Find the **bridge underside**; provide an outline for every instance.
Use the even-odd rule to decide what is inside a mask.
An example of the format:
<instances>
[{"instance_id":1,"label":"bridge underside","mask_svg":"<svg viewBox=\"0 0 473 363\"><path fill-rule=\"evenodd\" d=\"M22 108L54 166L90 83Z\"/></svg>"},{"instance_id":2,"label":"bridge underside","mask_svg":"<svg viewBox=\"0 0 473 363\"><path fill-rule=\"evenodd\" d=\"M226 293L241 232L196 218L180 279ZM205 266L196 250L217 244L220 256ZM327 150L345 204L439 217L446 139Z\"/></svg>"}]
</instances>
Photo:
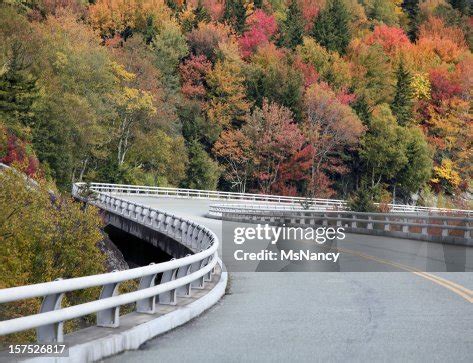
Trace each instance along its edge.
<instances>
[{"instance_id":1,"label":"bridge underside","mask_svg":"<svg viewBox=\"0 0 473 363\"><path fill-rule=\"evenodd\" d=\"M180 258L185 256L194 252L187 247L181 244L169 237L155 230L116 214L106 211L101 211L105 223L113 226L120 230L132 235L158 248L167 254L175 258Z\"/></svg>"}]
</instances>

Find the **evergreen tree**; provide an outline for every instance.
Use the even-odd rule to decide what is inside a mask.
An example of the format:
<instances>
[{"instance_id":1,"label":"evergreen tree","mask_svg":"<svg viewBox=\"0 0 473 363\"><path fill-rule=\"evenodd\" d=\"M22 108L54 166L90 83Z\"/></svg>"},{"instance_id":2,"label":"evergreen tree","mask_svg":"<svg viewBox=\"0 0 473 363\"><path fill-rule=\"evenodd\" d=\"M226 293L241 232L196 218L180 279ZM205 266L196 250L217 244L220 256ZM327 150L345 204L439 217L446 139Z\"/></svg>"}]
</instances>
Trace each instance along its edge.
<instances>
[{"instance_id":1,"label":"evergreen tree","mask_svg":"<svg viewBox=\"0 0 473 363\"><path fill-rule=\"evenodd\" d=\"M412 127L410 128L404 128L405 150L405 154L408 161L405 165L396 175L393 181L394 185L399 186L398 195L407 199L409 198L411 193L417 192L430 178L432 169L432 153L426 141L422 131L416 127Z\"/></svg>"},{"instance_id":2,"label":"evergreen tree","mask_svg":"<svg viewBox=\"0 0 473 363\"><path fill-rule=\"evenodd\" d=\"M168 7L174 12L176 12L178 11L180 7L178 3L174 0L166 0L165 2Z\"/></svg>"},{"instance_id":3,"label":"evergreen tree","mask_svg":"<svg viewBox=\"0 0 473 363\"><path fill-rule=\"evenodd\" d=\"M286 18L282 25L282 35L280 39L280 45L288 48L293 49L298 45L302 43L303 34L304 30L304 20L303 16L297 0L292 0L290 3L286 12Z\"/></svg>"},{"instance_id":4,"label":"evergreen tree","mask_svg":"<svg viewBox=\"0 0 473 363\"><path fill-rule=\"evenodd\" d=\"M225 20L231 24L236 31L240 34L244 33L246 22L246 8L243 0L227 0L225 3L224 15L223 16Z\"/></svg>"},{"instance_id":5,"label":"evergreen tree","mask_svg":"<svg viewBox=\"0 0 473 363\"><path fill-rule=\"evenodd\" d=\"M370 108L365 96L361 94L356 100L352 107L364 125L369 125L370 120L371 116Z\"/></svg>"},{"instance_id":6,"label":"evergreen tree","mask_svg":"<svg viewBox=\"0 0 473 363\"><path fill-rule=\"evenodd\" d=\"M452 6L453 8L458 10L459 11L464 15L468 16L471 15L471 0L449 0L449 2Z\"/></svg>"},{"instance_id":7,"label":"evergreen tree","mask_svg":"<svg viewBox=\"0 0 473 363\"><path fill-rule=\"evenodd\" d=\"M352 211L361 212L380 212L376 206L373 201L377 196L377 188L372 188L368 187L366 182L362 180L361 186L354 192L350 196L348 200L348 209Z\"/></svg>"},{"instance_id":8,"label":"evergreen tree","mask_svg":"<svg viewBox=\"0 0 473 363\"><path fill-rule=\"evenodd\" d=\"M399 26L398 9L395 3L391 0L374 0L369 3L367 10L367 14L370 20L374 21L377 23L383 23L390 26Z\"/></svg>"},{"instance_id":9,"label":"evergreen tree","mask_svg":"<svg viewBox=\"0 0 473 363\"><path fill-rule=\"evenodd\" d=\"M28 67L25 62L22 46L18 43L14 43L11 49L11 55L6 67L6 72L0 75L0 113L3 114L4 119L12 125L9 126L30 126L34 120L34 114L32 110L33 103L38 96L38 91L36 85L36 81L27 70Z\"/></svg>"},{"instance_id":10,"label":"evergreen tree","mask_svg":"<svg viewBox=\"0 0 473 363\"><path fill-rule=\"evenodd\" d=\"M146 26L144 32L144 37L146 44L151 44L153 40L157 34L157 29L154 18L152 16L148 16L146 20Z\"/></svg>"},{"instance_id":11,"label":"evergreen tree","mask_svg":"<svg viewBox=\"0 0 473 363\"><path fill-rule=\"evenodd\" d=\"M321 11L315 21L312 31L312 36L323 46L330 50L340 52L338 53L343 54L351 39L351 34L349 24L350 15L346 6L342 0L331 0L323 11Z\"/></svg>"},{"instance_id":12,"label":"evergreen tree","mask_svg":"<svg viewBox=\"0 0 473 363\"><path fill-rule=\"evenodd\" d=\"M212 190L216 189L221 172L217 162L213 161L197 140L193 140L188 144L189 162L187 172L187 176L182 185L184 187L193 189Z\"/></svg>"},{"instance_id":13,"label":"evergreen tree","mask_svg":"<svg viewBox=\"0 0 473 363\"><path fill-rule=\"evenodd\" d=\"M261 0L254 0L253 3L255 8L261 9L263 6L263 1Z\"/></svg>"},{"instance_id":14,"label":"evergreen tree","mask_svg":"<svg viewBox=\"0 0 473 363\"><path fill-rule=\"evenodd\" d=\"M391 109L397 120L400 125L405 126L412 120L413 116L413 101L412 78L410 72L406 69L402 60L401 59L397 72L396 71L397 77L396 91L394 99L391 105Z\"/></svg>"},{"instance_id":15,"label":"evergreen tree","mask_svg":"<svg viewBox=\"0 0 473 363\"><path fill-rule=\"evenodd\" d=\"M201 22L207 22L207 23L211 21L211 18L207 10L203 5L201 0L199 0L197 6L194 10L193 12L195 16L195 22L196 26Z\"/></svg>"},{"instance_id":16,"label":"evergreen tree","mask_svg":"<svg viewBox=\"0 0 473 363\"><path fill-rule=\"evenodd\" d=\"M419 4L419 0L404 0L402 4L402 8L407 15L409 20L409 27L408 34L411 40L412 41L416 40L417 36L418 28L418 22Z\"/></svg>"}]
</instances>

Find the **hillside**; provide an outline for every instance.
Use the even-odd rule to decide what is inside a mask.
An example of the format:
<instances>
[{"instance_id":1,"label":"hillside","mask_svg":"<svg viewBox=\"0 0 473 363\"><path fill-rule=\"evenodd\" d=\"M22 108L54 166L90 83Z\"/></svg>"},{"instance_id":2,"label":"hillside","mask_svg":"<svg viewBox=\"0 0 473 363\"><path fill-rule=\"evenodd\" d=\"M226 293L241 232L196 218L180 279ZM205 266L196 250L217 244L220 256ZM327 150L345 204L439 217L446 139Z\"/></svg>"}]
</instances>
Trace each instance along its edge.
<instances>
[{"instance_id":1,"label":"hillside","mask_svg":"<svg viewBox=\"0 0 473 363\"><path fill-rule=\"evenodd\" d=\"M12 164L29 174L50 180L66 191L74 181L98 181L309 196L348 198L362 193L377 201L395 201L431 205L468 207L472 170L473 19L468 1L444 0L268 0L262 1L222 0L95 0L29 1L9 0L0 5L0 162Z\"/></svg>"}]
</instances>

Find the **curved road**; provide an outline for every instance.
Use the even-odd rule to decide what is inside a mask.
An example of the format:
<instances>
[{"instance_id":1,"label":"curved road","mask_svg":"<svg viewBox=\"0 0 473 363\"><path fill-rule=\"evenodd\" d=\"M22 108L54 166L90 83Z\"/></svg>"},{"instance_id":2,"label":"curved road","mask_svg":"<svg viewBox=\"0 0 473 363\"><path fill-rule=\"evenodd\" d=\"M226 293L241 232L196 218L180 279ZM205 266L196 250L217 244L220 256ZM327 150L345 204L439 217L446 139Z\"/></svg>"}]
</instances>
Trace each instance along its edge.
<instances>
[{"instance_id":1,"label":"curved road","mask_svg":"<svg viewBox=\"0 0 473 363\"><path fill-rule=\"evenodd\" d=\"M473 248L452 247L446 250L441 246L423 242L382 237L349 234L338 247L341 252L341 272L300 273L296 272L245 272L231 273L229 292L218 304L198 318L183 326L146 343L139 351L128 352L110 359L115 362L242 362L323 361L367 361L471 361L473 352ZM187 216L211 228L221 237L221 221L205 218L209 205L219 202L193 199L176 199L131 196L134 201L183 216ZM412 271L411 267L432 271L437 272L427 273ZM344 272L364 269L379 272ZM471 272L448 272L460 268Z\"/></svg>"}]
</instances>

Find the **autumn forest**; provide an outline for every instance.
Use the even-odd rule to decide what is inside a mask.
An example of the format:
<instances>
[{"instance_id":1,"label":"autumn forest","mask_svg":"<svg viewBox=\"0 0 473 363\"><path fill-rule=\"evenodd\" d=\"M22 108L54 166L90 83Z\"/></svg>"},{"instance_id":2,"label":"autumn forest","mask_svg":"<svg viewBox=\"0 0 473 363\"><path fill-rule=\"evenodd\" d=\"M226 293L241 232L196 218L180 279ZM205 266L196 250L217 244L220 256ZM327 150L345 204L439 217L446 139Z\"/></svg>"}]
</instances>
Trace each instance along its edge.
<instances>
[{"instance_id":1,"label":"autumn forest","mask_svg":"<svg viewBox=\"0 0 473 363\"><path fill-rule=\"evenodd\" d=\"M472 170L473 20L469 0L135 0L4 0L0 6L0 161L68 191L74 181L95 181L317 197L421 204L431 206L469 207Z\"/></svg>"}]
</instances>

